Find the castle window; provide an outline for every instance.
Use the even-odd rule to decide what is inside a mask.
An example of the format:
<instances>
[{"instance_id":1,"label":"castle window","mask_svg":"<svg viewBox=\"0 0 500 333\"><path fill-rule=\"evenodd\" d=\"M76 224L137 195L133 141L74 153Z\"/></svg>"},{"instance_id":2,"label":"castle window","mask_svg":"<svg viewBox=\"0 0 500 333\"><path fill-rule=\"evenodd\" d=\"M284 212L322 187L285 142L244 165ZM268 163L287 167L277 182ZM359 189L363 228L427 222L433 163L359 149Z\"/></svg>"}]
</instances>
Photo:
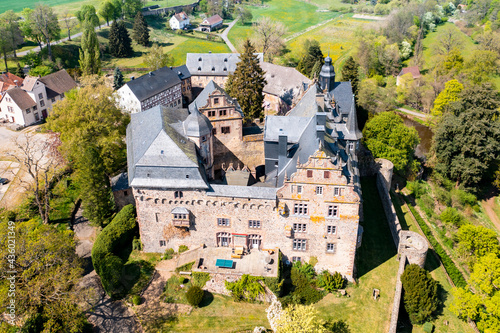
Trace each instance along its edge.
<instances>
[{"instance_id":1,"label":"castle window","mask_svg":"<svg viewBox=\"0 0 500 333\"><path fill-rule=\"evenodd\" d=\"M293 256L292 258L292 262L301 262L301 257Z\"/></svg>"},{"instance_id":2,"label":"castle window","mask_svg":"<svg viewBox=\"0 0 500 333\"><path fill-rule=\"evenodd\" d=\"M214 128L212 130L212 135L216 135L217 134L217 130L218 129Z\"/></svg>"},{"instance_id":3,"label":"castle window","mask_svg":"<svg viewBox=\"0 0 500 333\"><path fill-rule=\"evenodd\" d=\"M198 61L202 61L202 59L203 58L199 57Z\"/></svg>"},{"instance_id":4,"label":"castle window","mask_svg":"<svg viewBox=\"0 0 500 333\"><path fill-rule=\"evenodd\" d=\"M297 193L300 194L302 193L303 187L301 185L297 185Z\"/></svg>"},{"instance_id":5,"label":"castle window","mask_svg":"<svg viewBox=\"0 0 500 333\"><path fill-rule=\"evenodd\" d=\"M201 67L198 67L198 71L201 71Z\"/></svg>"},{"instance_id":6,"label":"castle window","mask_svg":"<svg viewBox=\"0 0 500 333\"><path fill-rule=\"evenodd\" d=\"M207 141L207 137L206 136L202 136L201 140L202 142L206 142Z\"/></svg>"},{"instance_id":7,"label":"castle window","mask_svg":"<svg viewBox=\"0 0 500 333\"><path fill-rule=\"evenodd\" d=\"M308 204L295 204L294 207L294 215L307 215L308 213Z\"/></svg>"},{"instance_id":8,"label":"castle window","mask_svg":"<svg viewBox=\"0 0 500 333\"><path fill-rule=\"evenodd\" d=\"M225 110L220 110L219 112L219 116L226 116L227 111L224 109Z\"/></svg>"},{"instance_id":9,"label":"castle window","mask_svg":"<svg viewBox=\"0 0 500 333\"><path fill-rule=\"evenodd\" d=\"M249 222L249 228L258 229L262 228L261 227L261 221L259 220L251 220L247 221Z\"/></svg>"},{"instance_id":10,"label":"castle window","mask_svg":"<svg viewBox=\"0 0 500 333\"><path fill-rule=\"evenodd\" d=\"M181 191L175 191L174 194L174 198L182 198L183 196L183 192Z\"/></svg>"},{"instance_id":11,"label":"castle window","mask_svg":"<svg viewBox=\"0 0 500 333\"><path fill-rule=\"evenodd\" d=\"M316 189L316 194L318 195L322 195L323 193L323 187L321 186L317 186Z\"/></svg>"},{"instance_id":12,"label":"castle window","mask_svg":"<svg viewBox=\"0 0 500 333\"><path fill-rule=\"evenodd\" d=\"M178 213L174 213L173 215L174 219L179 220L187 220L187 214Z\"/></svg>"},{"instance_id":13,"label":"castle window","mask_svg":"<svg viewBox=\"0 0 500 333\"><path fill-rule=\"evenodd\" d=\"M229 60L226 58L224 58L224 62L227 62Z\"/></svg>"},{"instance_id":14,"label":"castle window","mask_svg":"<svg viewBox=\"0 0 500 333\"><path fill-rule=\"evenodd\" d=\"M334 187L334 196L339 196L341 192L339 187Z\"/></svg>"},{"instance_id":15,"label":"castle window","mask_svg":"<svg viewBox=\"0 0 500 333\"><path fill-rule=\"evenodd\" d=\"M333 218L338 218L339 216L339 210L337 205L330 205L332 206L328 206L328 217Z\"/></svg>"},{"instance_id":16,"label":"castle window","mask_svg":"<svg viewBox=\"0 0 500 333\"><path fill-rule=\"evenodd\" d=\"M294 239L293 242L293 250L300 251L306 251L307 247L307 240L305 239Z\"/></svg>"},{"instance_id":17,"label":"castle window","mask_svg":"<svg viewBox=\"0 0 500 333\"><path fill-rule=\"evenodd\" d=\"M166 246L166 241L164 240L160 240L159 243L160 247L162 247Z\"/></svg>"},{"instance_id":18,"label":"castle window","mask_svg":"<svg viewBox=\"0 0 500 333\"><path fill-rule=\"evenodd\" d=\"M26 108L26 113L29 114L31 112L29 107L27 110Z\"/></svg>"},{"instance_id":19,"label":"castle window","mask_svg":"<svg viewBox=\"0 0 500 333\"><path fill-rule=\"evenodd\" d=\"M230 219L226 218L217 218L217 225L220 226L229 227L230 225Z\"/></svg>"},{"instance_id":20,"label":"castle window","mask_svg":"<svg viewBox=\"0 0 500 333\"><path fill-rule=\"evenodd\" d=\"M41 93L38 94L39 99L43 99L43 94Z\"/></svg>"},{"instance_id":21,"label":"castle window","mask_svg":"<svg viewBox=\"0 0 500 333\"><path fill-rule=\"evenodd\" d=\"M128 196L128 192L126 189L124 192L124 196Z\"/></svg>"},{"instance_id":22,"label":"castle window","mask_svg":"<svg viewBox=\"0 0 500 333\"><path fill-rule=\"evenodd\" d=\"M216 111L208 111L208 117L215 117L216 115Z\"/></svg>"},{"instance_id":23,"label":"castle window","mask_svg":"<svg viewBox=\"0 0 500 333\"><path fill-rule=\"evenodd\" d=\"M333 243L327 243L327 245L326 252L329 253L335 253L335 244Z\"/></svg>"},{"instance_id":24,"label":"castle window","mask_svg":"<svg viewBox=\"0 0 500 333\"><path fill-rule=\"evenodd\" d=\"M302 232L302 233L306 232L307 224L303 223L295 223L294 222L293 227L294 232Z\"/></svg>"},{"instance_id":25,"label":"castle window","mask_svg":"<svg viewBox=\"0 0 500 333\"><path fill-rule=\"evenodd\" d=\"M214 98L214 104L219 104L219 98Z\"/></svg>"},{"instance_id":26,"label":"castle window","mask_svg":"<svg viewBox=\"0 0 500 333\"><path fill-rule=\"evenodd\" d=\"M330 172L328 171L324 171L324 177L325 179L330 178Z\"/></svg>"},{"instance_id":27,"label":"castle window","mask_svg":"<svg viewBox=\"0 0 500 333\"><path fill-rule=\"evenodd\" d=\"M328 225L327 228L327 234L336 234L336 226Z\"/></svg>"},{"instance_id":28,"label":"castle window","mask_svg":"<svg viewBox=\"0 0 500 333\"><path fill-rule=\"evenodd\" d=\"M307 170L307 178L312 178L313 176L313 171L311 170Z\"/></svg>"},{"instance_id":29,"label":"castle window","mask_svg":"<svg viewBox=\"0 0 500 333\"><path fill-rule=\"evenodd\" d=\"M44 101L42 100L40 100L40 103L41 107L44 107L45 105Z\"/></svg>"},{"instance_id":30,"label":"castle window","mask_svg":"<svg viewBox=\"0 0 500 333\"><path fill-rule=\"evenodd\" d=\"M217 233L217 246L228 247L230 247L229 246L231 242L231 236L229 233L221 232L222 233Z\"/></svg>"},{"instance_id":31,"label":"castle window","mask_svg":"<svg viewBox=\"0 0 500 333\"><path fill-rule=\"evenodd\" d=\"M159 222L160 220L160 213L155 213L155 218L156 222Z\"/></svg>"},{"instance_id":32,"label":"castle window","mask_svg":"<svg viewBox=\"0 0 500 333\"><path fill-rule=\"evenodd\" d=\"M226 127L221 127L221 133L224 134L229 134L230 132L230 127L228 126Z\"/></svg>"},{"instance_id":33,"label":"castle window","mask_svg":"<svg viewBox=\"0 0 500 333\"><path fill-rule=\"evenodd\" d=\"M186 175L186 179L190 178L189 177L189 175Z\"/></svg>"}]
</instances>

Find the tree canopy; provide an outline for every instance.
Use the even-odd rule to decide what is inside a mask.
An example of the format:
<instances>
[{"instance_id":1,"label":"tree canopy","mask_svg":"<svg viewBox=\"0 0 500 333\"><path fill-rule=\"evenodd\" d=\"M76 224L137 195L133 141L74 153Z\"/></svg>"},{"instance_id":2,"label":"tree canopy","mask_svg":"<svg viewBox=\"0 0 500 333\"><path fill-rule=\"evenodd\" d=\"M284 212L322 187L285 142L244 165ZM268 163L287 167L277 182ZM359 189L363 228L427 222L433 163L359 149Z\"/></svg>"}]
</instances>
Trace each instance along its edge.
<instances>
[{"instance_id":1,"label":"tree canopy","mask_svg":"<svg viewBox=\"0 0 500 333\"><path fill-rule=\"evenodd\" d=\"M314 40L307 40L304 46L305 50L305 54L298 63L297 70L306 76L312 78L313 73L313 69L315 65L321 69L321 67L324 63L324 57L322 52L318 41Z\"/></svg>"},{"instance_id":2,"label":"tree canopy","mask_svg":"<svg viewBox=\"0 0 500 333\"><path fill-rule=\"evenodd\" d=\"M112 2L109 0L102 2L101 6L99 9L99 15L106 20L107 25L109 26L109 21L114 19L117 18L116 15L116 9Z\"/></svg>"},{"instance_id":3,"label":"tree canopy","mask_svg":"<svg viewBox=\"0 0 500 333\"><path fill-rule=\"evenodd\" d=\"M264 97L262 92L265 85L267 83L264 77L264 72L260 66L258 57L255 53L255 49L247 38L244 45L244 51L241 55L234 74L229 74L226 86L226 90L232 98L236 98L241 107L246 121L252 121L253 119L262 117L263 109L263 103Z\"/></svg>"},{"instance_id":4,"label":"tree canopy","mask_svg":"<svg viewBox=\"0 0 500 333\"><path fill-rule=\"evenodd\" d=\"M341 71L343 81L350 81L353 91L353 93L357 96L359 84L359 74L358 69L359 65L356 62L352 56L350 56L346 61Z\"/></svg>"},{"instance_id":5,"label":"tree canopy","mask_svg":"<svg viewBox=\"0 0 500 333\"><path fill-rule=\"evenodd\" d=\"M123 75L119 68L117 66L114 71L113 78L113 88L116 90L120 88L124 85L124 80Z\"/></svg>"},{"instance_id":6,"label":"tree canopy","mask_svg":"<svg viewBox=\"0 0 500 333\"><path fill-rule=\"evenodd\" d=\"M139 11L135 17L133 28L132 37L138 44L145 46L149 46L149 38L150 38L148 26L143 15L141 11Z\"/></svg>"},{"instance_id":7,"label":"tree canopy","mask_svg":"<svg viewBox=\"0 0 500 333\"><path fill-rule=\"evenodd\" d=\"M276 326L275 333L294 333L298 332L305 333L317 333L328 332L324 326L325 322L320 317L318 312L313 305L303 305L293 304L282 311L280 316L275 323Z\"/></svg>"},{"instance_id":8,"label":"tree canopy","mask_svg":"<svg viewBox=\"0 0 500 333\"><path fill-rule=\"evenodd\" d=\"M98 74L100 70L100 57L99 44L96 33L94 27L90 21L84 21L84 30L82 36L79 62L81 70L84 75Z\"/></svg>"},{"instance_id":9,"label":"tree canopy","mask_svg":"<svg viewBox=\"0 0 500 333\"><path fill-rule=\"evenodd\" d=\"M479 225L477 226L470 224L466 224L459 228L457 235L459 250L463 254L469 256L474 256L475 258L479 258L491 253L498 255L500 255L500 245L496 233L492 230Z\"/></svg>"},{"instance_id":10,"label":"tree canopy","mask_svg":"<svg viewBox=\"0 0 500 333\"><path fill-rule=\"evenodd\" d=\"M434 106L431 111L433 116L438 117L442 116L442 115L449 107L451 103L457 101L461 92L464 88L463 84L461 84L458 80L454 79L445 83L445 88L437 97L434 102Z\"/></svg>"},{"instance_id":11,"label":"tree canopy","mask_svg":"<svg viewBox=\"0 0 500 333\"><path fill-rule=\"evenodd\" d=\"M60 231L50 225L42 225L35 221L31 220L26 222L11 222L5 221L0 223L0 262L1 272L0 287L1 305L4 309L12 298L8 297L10 280L11 275L8 271L16 271L15 278L16 288L15 292L16 312L26 316L25 326L31 326L36 332L81 332L87 322L82 310L77 307L78 298L82 296L75 289L83 272L82 264L75 251L75 243L72 232L68 230ZM15 258L9 251L9 235L15 234L16 246Z\"/></svg>"},{"instance_id":12,"label":"tree canopy","mask_svg":"<svg viewBox=\"0 0 500 333\"><path fill-rule=\"evenodd\" d=\"M162 47L155 43L150 49L148 53L144 58L144 63L150 68L154 70L173 64L173 59L168 53L164 53Z\"/></svg>"},{"instance_id":13,"label":"tree canopy","mask_svg":"<svg viewBox=\"0 0 500 333\"><path fill-rule=\"evenodd\" d=\"M500 122L498 122L500 101L500 97L497 91L488 82L483 84L470 86L464 89L460 94L460 98L450 106L450 112L446 113L437 125L433 141L433 149L436 159L435 166L436 170L450 179L467 186L473 185L492 175L497 161L500 156Z\"/></svg>"},{"instance_id":14,"label":"tree canopy","mask_svg":"<svg viewBox=\"0 0 500 333\"><path fill-rule=\"evenodd\" d=\"M432 278L426 270L414 264L410 264L405 269L401 276L401 280L404 291L404 301L405 307L413 324L422 324L428 320L438 308L440 302L438 298L438 282Z\"/></svg>"},{"instance_id":15,"label":"tree canopy","mask_svg":"<svg viewBox=\"0 0 500 333\"><path fill-rule=\"evenodd\" d=\"M400 172L404 172L414 162L413 155L416 147L420 141L416 130L412 127L405 126L403 121L397 114L390 112L383 112L375 116L366 123L363 132L363 140L365 145L373 154L377 158L384 158L389 160L393 163L396 170Z\"/></svg>"},{"instance_id":16,"label":"tree canopy","mask_svg":"<svg viewBox=\"0 0 500 333\"><path fill-rule=\"evenodd\" d=\"M125 24L123 21L117 22L113 20L110 31L109 36L109 48L111 55L120 58L128 57L132 55L133 51L131 44L131 40Z\"/></svg>"}]
</instances>

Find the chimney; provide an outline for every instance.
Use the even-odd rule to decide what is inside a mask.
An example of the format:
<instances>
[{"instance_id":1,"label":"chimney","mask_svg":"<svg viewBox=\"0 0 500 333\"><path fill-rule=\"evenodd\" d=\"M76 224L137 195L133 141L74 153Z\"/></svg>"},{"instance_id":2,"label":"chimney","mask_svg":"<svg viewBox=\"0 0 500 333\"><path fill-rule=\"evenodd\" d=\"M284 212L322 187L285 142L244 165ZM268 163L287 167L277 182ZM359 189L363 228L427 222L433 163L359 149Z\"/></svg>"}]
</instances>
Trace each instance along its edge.
<instances>
[{"instance_id":1,"label":"chimney","mask_svg":"<svg viewBox=\"0 0 500 333\"><path fill-rule=\"evenodd\" d=\"M280 133L279 135L278 144L278 156L281 157L286 157L287 155L287 135L283 133L284 134Z\"/></svg>"}]
</instances>

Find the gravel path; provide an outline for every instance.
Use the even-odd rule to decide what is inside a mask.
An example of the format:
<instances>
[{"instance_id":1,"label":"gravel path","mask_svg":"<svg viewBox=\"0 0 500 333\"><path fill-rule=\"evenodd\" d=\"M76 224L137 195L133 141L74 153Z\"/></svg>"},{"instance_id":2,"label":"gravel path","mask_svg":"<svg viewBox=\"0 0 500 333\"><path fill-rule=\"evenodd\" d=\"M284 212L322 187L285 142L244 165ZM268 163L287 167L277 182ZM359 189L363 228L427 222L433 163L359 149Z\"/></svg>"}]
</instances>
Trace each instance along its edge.
<instances>
[{"instance_id":1,"label":"gravel path","mask_svg":"<svg viewBox=\"0 0 500 333\"><path fill-rule=\"evenodd\" d=\"M408 114L412 115L425 120L429 118L430 116L428 114L424 114L419 112L417 112L403 108L398 108L397 110L401 111Z\"/></svg>"},{"instance_id":2,"label":"gravel path","mask_svg":"<svg viewBox=\"0 0 500 333\"><path fill-rule=\"evenodd\" d=\"M237 18L229 24L229 25L220 35L221 39L222 38L233 53L237 53L237 51L233 44L232 44L228 38L228 34L232 27L235 25L239 18Z\"/></svg>"}]
</instances>

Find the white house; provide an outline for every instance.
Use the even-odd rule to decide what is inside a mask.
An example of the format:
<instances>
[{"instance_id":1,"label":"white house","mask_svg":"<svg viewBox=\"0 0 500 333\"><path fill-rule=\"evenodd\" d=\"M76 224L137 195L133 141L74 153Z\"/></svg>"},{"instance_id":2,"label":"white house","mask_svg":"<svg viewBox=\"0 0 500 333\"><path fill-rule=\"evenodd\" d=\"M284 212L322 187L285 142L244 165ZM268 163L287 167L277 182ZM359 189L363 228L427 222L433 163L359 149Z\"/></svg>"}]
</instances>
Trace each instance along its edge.
<instances>
[{"instance_id":1,"label":"white house","mask_svg":"<svg viewBox=\"0 0 500 333\"><path fill-rule=\"evenodd\" d=\"M172 30L183 29L191 24L188 16L185 12L181 12L172 16L170 20L169 21L170 26Z\"/></svg>"},{"instance_id":2,"label":"white house","mask_svg":"<svg viewBox=\"0 0 500 333\"><path fill-rule=\"evenodd\" d=\"M5 91L0 103L0 119L4 119L9 122L17 124L21 126L28 126L33 124L48 117L52 104L64 97L64 93L76 87L76 83L64 69L43 77L26 77L20 86L13 87Z\"/></svg>"}]
</instances>

